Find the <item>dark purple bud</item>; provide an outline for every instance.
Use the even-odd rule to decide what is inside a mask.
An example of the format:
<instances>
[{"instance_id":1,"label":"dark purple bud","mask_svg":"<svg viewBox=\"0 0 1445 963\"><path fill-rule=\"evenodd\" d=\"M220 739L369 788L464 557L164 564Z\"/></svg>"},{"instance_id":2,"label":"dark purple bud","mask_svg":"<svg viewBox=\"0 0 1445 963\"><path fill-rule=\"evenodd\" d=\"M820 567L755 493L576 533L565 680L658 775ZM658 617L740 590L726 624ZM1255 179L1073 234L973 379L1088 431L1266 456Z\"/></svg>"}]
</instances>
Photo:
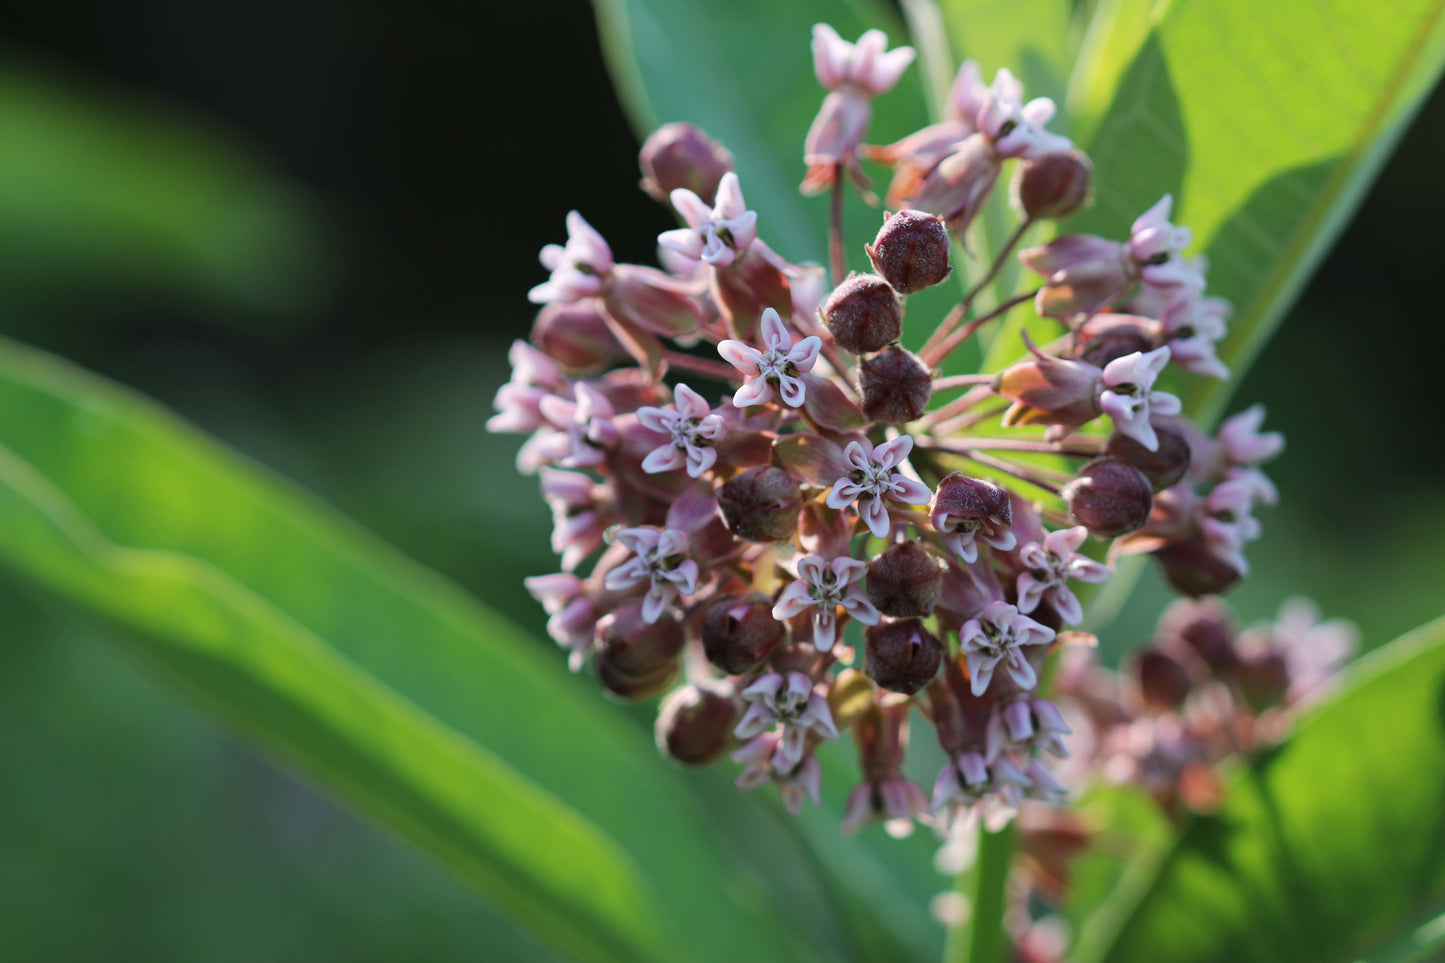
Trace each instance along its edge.
<instances>
[{"instance_id":1,"label":"dark purple bud","mask_svg":"<svg viewBox=\"0 0 1445 963\"><path fill-rule=\"evenodd\" d=\"M916 355L897 345L875 356L861 361L859 375L863 413L870 420L896 424L903 424L920 418L925 412L931 396L933 379L930 371Z\"/></svg>"},{"instance_id":2,"label":"dark purple bud","mask_svg":"<svg viewBox=\"0 0 1445 963\"><path fill-rule=\"evenodd\" d=\"M1173 429L1156 424L1153 425L1158 442L1157 450L1151 452L1133 437L1116 432L1109 437L1106 451L1109 456L1137 468L1145 474L1156 493L1177 484L1188 470L1191 462L1191 447L1185 435Z\"/></svg>"},{"instance_id":3,"label":"dark purple bud","mask_svg":"<svg viewBox=\"0 0 1445 963\"><path fill-rule=\"evenodd\" d=\"M563 366L574 371L588 371L597 369L614 360L626 356L627 352L610 329L592 299L570 303L552 303L543 308L533 323L531 342Z\"/></svg>"},{"instance_id":4,"label":"dark purple bud","mask_svg":"<svg viewBox=\"0 0 1445 963\"><path fill-rule=\"evenodd\" d=\"M704 649L709 660L726 673L739 674L750 671L766 659L784 638L786 626L772 616L773 602L759 592L744 596L721 596L710 601L704 610L700 632Z\"/></svg>"},{"instance_id":5,"label":"dark purple bud","mask_svg":"<svg viewBox=\"0 0 1445 963\"><path fill-rule=\"evenodd\" d=\"M1290 673L1287 661L1280 652L1267 651L1241 660L1237 668L1237 676L1241 691L1249 705L1257 712L1282 704L1290 685Z\"/></svg>"},{"instance_id":6,"label":"dark purple bud","mask_svg":"<svg viewBox=\"0 0 1445 963\"><path fill-rule=\"evenodd\" d=\"M675 663L670 662L662 665L652 672L644 675L633 675L617 669L612 663L599 658L595 663L598 679L609 692L625 700L634 701L651 697L667 689L672 683L676 668Z\"/></svg>"},{"instance_id":7,"label":"dark purple bud","mask_svg":"<svg viewBox=\"0 0 1445 963\"><path fill-rule=\"evenodd\" d=\"M942 568L938 559L913 539L893 546L872 560L868 568L866 588L869 599L885 615L902 618L926 617L932 612L938 600L942 577Z\"/></svg>"},{"instance_id":8,"label":"dark purple bud","mask_svg":"<svg viewBox=\"0 0 1445 963\"><path fill-rule=\"evenodd\" d=\"M1148 478L1139 469L1112 458L1099 458L1085 465L1061 493L1068 505L1074 523L1086 526L1092 535L1102 538L1111 538L1139 529L1148 520L1152 506L1152 490Z\"/></svg>"},{"instance_id":9,"label":"dark purple bud","mask_svg":"<svg viewBox=\"0 0 1445 963\"><path fill-rule=\"evenodd\" d=\"M825 301L820 310L838 345L855 354L875 352L897 340L901 334L902 302L892 288L880 276L869 274L854 274L839 285Z\"/></svg>"},{"instance_id":10,"label":"dark purple bud","mask_svg":"<svg viewBox=\"0 0 1445 963\"><path fill-rule=\"evenodd\" d=\"M1146 706L1152 710L1160 712L1174 711L1182 705L1190 691L1191 682L1187 668L1176 658L1157 648L1145 647L1135 655L1132 668L1143 700Z\"/></svg>"},{"instance_id":11,"label":"dark purple bud","mask_svg":"<svg viewBox=\"0 0 1445 963\"><path fill-rule=\"evenodd\" d=\"M1207 543L1200 539L1193 539L1188 541L1172 543L1153 553L1162 566L1167 580L1178 592L1195 598L1223 593L1239 581L1242 575L1231 563L1219 557Z\"/></svg>"},{"instance_id":12,"label":"dark purple bud","mask_svg":"<svg viewBox=\"0 0 1445 963\"><path fill-rule=\"evenodd\" d=\"M1160 635L1181 639L1216 673L1228 674L1239 661L1234 643L1236 629L1227 607L1217 599L1180 599L1169 605L1159 620Z\"/></svg>"},{"instance_id":13,"label":"dark purple bud","mask_svg":"<svg viewBox=\"0 0 1445 963\"><path fill-rule=\"evenodd\" d=\"M889 690L911 695L926 686L937 674L941 663L942 649L939 640L927 630L919 619L886 620L866 629L866 674L879 685Z\"/></svg>"},{"instance_id":14,"label":"dark purple bud","mask_svg":"<svg viewBox=\"0 0 1445 963\"><path fill-rule=\"evenodd\" d=\"M967 476L955 470L940 481L929 508L936 529L952 528L941 520L941 516L949 516L952 521L965 520L987 522L1001 531L1009 530L1012 520L1012 504L1007 490L988 480Z\"/></svg>"},{"instance_id":15,"label":"dark purple bud","mask_svg":"<svg viewBox=\"0 0 1445 963\"><path fill-rule=\"evenodd\" d=\"M701 766L713 761L733 743L732 733L738 714L737 700L722 686L711 681L676 689L663 700L655 726L656 741L660 751L684 765Z\"/></svg>"},{"instance_id":16,"label":"dark purple bud","mask_svg":"<svg viewBox=\"0 0 1445 963\"><path fill-rule=\"evenodd\" d=\"M1057 219L1066 217L1076 212L1088 198L1092 173L1092 165L1084 154L1075 148L1020 162L1013 183L1013 195L1017 206L1031 219Z\"/></svg>"},{"instance_id":17,"label":"dark purple bud","mask_svg":"<svg viewBox=\"0 0 1445 963\"><path fill-rule=\"evenodd\" d=\"M596 665L599 677L608 689L625 698L638 698L655 693L666 687L676 667L676 658L683 644L682 624L666 613L653 623L643 621L640 603L628 603L598 622Z\"/></svg>"},{"instance_id":18,"label":"dark purple bud","mask_svg":"<svg viewBox=\"0 0 1445 963\"><path fill-rule=\"evenodd\" d=\"M938 284L950 274L950 238L941 217L922 211L904 210L887 216L872 245L865 245L865 249L875 269L896 292L905 295Z\"/></svg>"},{"instance_id":19,"label":"dark purple bud","mask_svg":"<svg viewBox=\"0 0 1445 963\"><path fill-rule=\"evenodd\" d=\"M718 504L728 527L738 537L755 542L772 543L790 538L796 530L802 500L800 486L786 470L773 466L760 466L748 470L726 482L718 491Z\"/></svg>"},{"instance_id":20,"label":"dark purple bud","mask_svg":"<svg viewBox=\"0 0 1445 963\"><path fill-rule=\"evenodd\" d=\"M1115 313L1102 313L1092 316L1076 333L1080 344L1078 358L1102 369L1111 362L1129 354L1148 352L1158 347L1157 333L1158 323L1145 318Z\"/></svg>"},{"instance_id":21,"label":"dark purple bud","mask_svg":"<svg viewBox=\"0 0 1445 963\"><path fill-rule=\"evenodd\" d=\"M644 176L640 186L662 204L669 204L671 191L680 188L691 190L710 206L714 203L717 187L723 175L734 169L732 154L696 127L687 123L671 123L663 126L648 137L639 154L639 164Z\"/></svg>"}]
</instances>

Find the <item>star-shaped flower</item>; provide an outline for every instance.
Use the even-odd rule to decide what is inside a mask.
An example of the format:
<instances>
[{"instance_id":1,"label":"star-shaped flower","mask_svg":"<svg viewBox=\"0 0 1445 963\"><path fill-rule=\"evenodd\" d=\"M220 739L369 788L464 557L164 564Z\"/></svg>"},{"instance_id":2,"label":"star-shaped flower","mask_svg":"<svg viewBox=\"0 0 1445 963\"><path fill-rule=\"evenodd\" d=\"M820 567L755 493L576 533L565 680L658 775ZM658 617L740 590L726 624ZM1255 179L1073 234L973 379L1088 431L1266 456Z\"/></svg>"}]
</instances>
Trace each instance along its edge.
<instances>
[{"instance_id":1,"label":"star-shaped flower","mask_svg":"<svg viewBox=\"0 0 1445 963\"><path fill-rule=\"evenodd\" d=\"M830 651L837 637L837 608L841 606L847 614L863 624L872 625L879 621L881 615L868 598L860 581L867 572L867 564L844 556L827 561L816 555L808 555L796 561L797 580L788 585L773 608L773 617L780 620L792 618L809 608L813 608L813 645L820 652Z\"/></svg>"},{"instance_id":2,"label":"star-shaped flower","mask_svg":"<svg viewBox=\"0 0 1445 963\"><path fill-rule=\"evenodd\" d=\"M978 131L986 137L1000 157L1032 159L1069 149L1073 144L1068 138L1045 130L1044 125L1055 115L1056 107L1052 100L1046 97L1033 99L1026 104L1022 102L1022 85L1008 69L1000 69L982 101L976 117Z\"/></svg>"},{"instance_id":3,"label":"star-shaped flower","mask_svg":"<svg viewBox=\"0 0 1445 963\"><path fill-rule=\"evenodd\" d=\"M878 538L886 538L890 529L890 521L884 498L919 505L928 503L932 497L932 491L921 482L900 472L913 446L913 437L902 435L896 439L874 448L869 442L852 441L844 448L844 456L854 470L836 480L825 502L830 508L841 509L858 500L860 514L871 532Z\"/></svg>"},{"instance_id":4,"label":"star-shaped flower","mask_svg":"<svg viewBox=\"0 0 1445 963\"><path fill-rule=\"evenodd\" d=\"M876 97L892 89L916 55L913 47L903 46L886 52L887 35L876 29L865 32L855 44L845 41L830 25L818 24L813 27L812 49L816 76L821 85L830 91L848 85Z\"/></svg>"},{"instance_id":5,"label":"star-shaped flower","mask_svg":"<svg viewBox=\"0 0 1445 963\"><path fill-rule=\"evenodd\" d=\"M730 756L733 761L744 763L745 767L736 780L735 785L742 790L750 790L770 782L777 783L785 810L795 816L800 810L804 798L811 799L815 806L820 803L821 767L816 757L810 754L800 762L790 767L782 764L780 753L781 738L776 733L765 733L758 736Z\"/></svg>"},{"instance_id":6,"label":"star-shaped flower","mask_svg":"<svg viewBox=\"0 0 1445 963\"><path fill-rule=\"evenodd\" d=\"M1131 227L1131 236L1127 246L1130 256L1140 267L1141 279L1145 286L1169 287L1195 282L1201 276L1180 254L1193 241L1190 228L1173 225L1169 220L1172 207L1172 195L1166 194L1152 207L1137 218Z\"/></svg>"},{"instance_id":7,"label":"star-shaped flower","mask_svg":"<svg viewBox=\"0 0 1445 963\"><path fill-rule=\"evenodd\" d=\"M655 473L670 471L685 466L689 475L697 479L716 463L717 453L713 446L726 434L726 424L721 415L714 414L704 398L685 384L678 384L674 391L675 404L673 409L644 406L636 412L638 421L650 430L670 436L670 441L652 451L644 459L641 466L644 472Z\"/></svg>"},{"instance_id":8,"label":"star-shaped flower","mask_svg":"<svg viewBox=\"0 0 1445 963\"><path fill-rule=\"evenodd\" d=\"M641 611L643 619L649 623L655 623L666 607L682 595L692 595L696 590L699 569L697 562L688 557L690 549L687 535L680 530L638 527L619 530L615 539L633 552L633 557L605 574L604 587L609 591L625 591L646 583L647 587Z\"/></svg>"},{"instance_id":9,"label":"star-shaped flower","mask_svg":"<svg viewBox=\"0 0 1445 963\"><path fill-rule=\"evenodd\" d=\"M614 409L606 397L585 383L579 382L573 388L573 402L551 394L539 400L539 412L556 431L540 436L535 448L538 454L567 468L588 468L602 464L606 459L606 451L618 442L621 434L613 421Z\"/></svg>"},{"instance_id":10,"label":"star-shaped flower","mask_svg":"<svg viewBox=\"0 0 1445 963\"><path fill-rule=\"evenodd\" d=\"M568 240L565 246L550 244L544 247L540 254L540 262L552 273L548 281L532 288L528 295L530 301L538 304L574 302L601 293L605 279L614 266L610 249L601 235L586 222L576 210L567 215Z\"/></svg>"},{"instance_id":11,"label":"star-shaped flower","mask_svg":"<svg viewBox=\"0 0 1445 963\"><path fill-rule=\"evenodd\" d=\"M1170 347L1166 346L1147 352L1134 352L1109 362L1103 370L1099 407L1113 419L1116 428L1153 452L1158 449L1158 437L1150 421L1151 414L1176 415L1182 411L1182 403L1176 395L1151 390L1159 374L1171 358Z\"/></svg>"},{"instance_id":12,"label":"star-shaped flower","mask_svg":"<svg viewBox=\"0 0 1445 963\"><path fill-rule=\"evenodd\" d=\"M740 739L750 739L778 726L780 741L776 749L774 764L783 769L792 769L802 760L805 753L807 732L812 729L820 738L834 740L839 737L827 703L808 676L800 672L765 674L741 691L740 696L749 706L733 733Z\"/></svg>"},{"instance_id":13,"label":"star-shaped flower","mask_svg":"<svg viewBox=\"0 0 1445 963\"><path fill-rule=\"evenodd\" d=\"M1058 708L1049 700L1020 698L995 709L987 724L985 758L989 761L997 760L1004 752L1022 752L1029 755L1037 747L1061 759L1069 755L1063 736L1073 733Z\"/></svg>"},{"instance_id":14,"label":"star-shaped flower","mask_svg":"<svg viewBox=\"0 0 1445 963\"><path fill-rule=\"evenodd\" d=\"M1050 643L1055 637L1054 631L1018 611L1017 607L1002 601L993 601L985 607L979 617L966 622L960 632L960 642L969 672L972 694L980 697L987 689L995 670L1001 663L1013 682L1022 690L1032 690L1038 683L1037 673L1022 650L1026 647Z\"/></svg>"},{"instance_id":15,"label":"star-shaped flower","mask_svg":"<svg viewBox=\"0 0 1445 963\"><path fill-rule=\"evenodd\" d=\"M736 174L730 171L721 178L712 209L696 194L685 187L671 191L671 202L689 226L661 233L657 242L663 247L677 252L694 261L699 260L716 267L723 267L729 264L757 238L756 212L747 210Z\"/></svg>"},{"instance_id":16,"label":"star-shaped flower","mask_svg":"<svg viewBox=\"0 0 1445 963\"><path fill-rule=\"evenodd\" d=\"M807 387L798 376L812 370L822 345L820 337L808 336L795 343L775 309L765 308L761 317L761 329L766 350L761 351L737 340L722 340L718 346L719 355L745 376L745 384L734 393L733 404L740 408L767 403L778 397L784 405L795 408L803 406Z\"/></svg>"},{"instance_id":17,"label":"star-shaped flower","mask_svg":"<svg viewBox=\"0 0 1445 963\"><path fill-rule=\"evenodd\" d=\"M1026 570L1019 574L1017 582L1019 611L1030 614L1046 599L1067 624L1078 625L1083 619L1082 605L1067 584L1069 579L1098 583L1108 580L1110 568L1076 551L1088 536L1088 529L1082 525L1049 533L1042 542L1029 542L1019 550L1019 559Z\"/></svg>"}]
</instances>

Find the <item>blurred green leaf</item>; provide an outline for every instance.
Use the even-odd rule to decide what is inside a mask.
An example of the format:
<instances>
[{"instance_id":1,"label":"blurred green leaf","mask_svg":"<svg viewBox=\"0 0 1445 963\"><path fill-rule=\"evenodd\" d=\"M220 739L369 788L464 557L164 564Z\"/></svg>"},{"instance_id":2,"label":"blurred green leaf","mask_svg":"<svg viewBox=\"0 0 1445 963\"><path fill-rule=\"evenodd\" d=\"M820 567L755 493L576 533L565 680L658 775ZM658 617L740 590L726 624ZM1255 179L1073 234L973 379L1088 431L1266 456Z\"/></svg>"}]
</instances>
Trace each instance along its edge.
<instances>
[{"instance_id":1,"label":"blurred green leaf","mask_svg":"<svg viewBox=\"0 0 1445 963\"><path fill-rule=\"evenodd\" d=\"M1445 618L1418 629L1357 663L1343 692L1303 721L1292 737L1237 779L1222 810L1194 820L1134 902L1124 893L1115 905L1114 927L1106 919L1079 950L1079 959L1118 962L1168 960L1172 963L1338 963L1421 960L1445 946L1445 823Z\"/></svg>"},{"instance_id":2,"label":"blurred green leaf","mask_svg":"<svg viewBox=\"0 0 1445 963\"><path fill-rule=\"evenodd\" d=\"M22 304L61 299L113 297L117 292L158 292L185 297L224 314L293 314L314 306L324 287L323 241L312 205L296 186L252 151L195 116L136 97L124 97L13 59L0 69L0 295Z\"/></svg>"},{"instance_id":3,"label":"blurred green leaf","mask_svg":"<svg viewBox=\"0 0 1445 963\"><path fill-rule=\"evenodd\" d=\"M978 60L985 83L991 82L998 69L1008 68L1022 81L1027 97L1049 97L1061 104L1072 67L1070 38L1073 4L1070 0L942 0L939 4L955 63L971 58Z\"/></svg>"},{"instance_id":4,"label":"blurred green leaf","mask_svg":"<svg viewBox=\"0 0 1445 963\"><path fill-rule=\"evenodd\" d=\"M1209 256L1211 291L1233 301L1235 313L1219 354L1238 376L1243 373L1354 209L1445 62L1445 5L1438 0L1406 0L1383 11L1351 0L1319 0L1261 3L1250 0L1177 0L1154 6L1155 24L1123 72L1097 131L1085 142L1096 167L1096 205L1066 224L1069 231L1124 237L1132 220L1169 191L1176 197L1175 221L1193 228L1196 250ZM1102 4L1122 18L1094 57L1081 62L1075 90L1106 88L1124 52L1136 42L1141 3ZM1219 416L1232 384L1192 377L1182 387L1188 410L1208 422Z\"/></svg>"},{"instance_id":5,"label":"blurred green leaf","mask_svg":"<svg viewBox=\"0 0 1445 963\"><path fill-rule=\"evenodd\" d=\"M582 957L652 952L675 934L646 935L659 919L686 920L689 953L703 960L791 958L808 945L836 945L837 912L807 873L778 880L747 865L718 833L689 780L662 761L646 732L564 669L561 660L445 581L393 552L283 482L249 465L144 400L38 352L0 341L0 435L10 522L0 536L0 550L13 566L94 612L137 631L136 648L233 722L482 885L485 894L545 938ZM575 904L576 923L566 927L547 914ZM742 803L738 821L757 827L759 807ZM577 936L595 923L597 946L578 947Z\"/></svg>"}]
</instances>

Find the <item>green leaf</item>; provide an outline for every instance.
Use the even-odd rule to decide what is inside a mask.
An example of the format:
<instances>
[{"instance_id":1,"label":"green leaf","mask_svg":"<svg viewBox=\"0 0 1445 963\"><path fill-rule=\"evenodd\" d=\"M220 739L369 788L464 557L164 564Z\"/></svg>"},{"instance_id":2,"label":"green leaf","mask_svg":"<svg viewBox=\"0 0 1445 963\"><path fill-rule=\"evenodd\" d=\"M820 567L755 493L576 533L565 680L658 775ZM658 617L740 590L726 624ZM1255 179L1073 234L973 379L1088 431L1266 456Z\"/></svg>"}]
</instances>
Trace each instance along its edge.
<instances>
[{"instance_id":1,"label":"green leaf","mask_svg":"<svg viewBox=\"0 0 1445 963\"><path fill-rule=\"evenodd\" d=\"M1118 962L1168 960L1172 963L1344 963L1425 959L1445 946L1445 778L1445 618L1429 624L1365 658L1351 673L1345 691L1302 722L1292 738L1241 774L1220 812L1194 820L1133 905L1124 897L1121 915L1103 921L1079 951L1078 959Z\"/></svg>"},{"instance_id":2,"label":"green leaf","mask_svg":"<svg viewBox=\"0 0 1445 963\"><path fill-rule=\"evenodd\" d=\"M1387 17L1377 7L1348 0L1260 3L1253 0L1177 0L1154 8L1156 23L1124 72L1097 132L1085 142L1096 167L1097 204L1066 224L1066 229L1123 238L1131 221L1168 191L1176 196L1175 220L1194 229L1196 250L1209 256L1211 291L1232 300L1236 310L1220 354L1239 378L1352 212L1445 61L1445 4L1438 0L1408 0L1391 6ZM1074 88L1108 87L1106 78L1137 36L1138 4L1104 4L1136 19L1118 28L1106 54L1084 63ZM1182 388L1189 411L1208 422L1219 415L1232 384L1192 377Z\"/></svg>"},{"instance_id":3,"label":"green leaf","mask_svg":"<svg viewBox=\"0 0 1445 963\"><path fill-rule=\"evenodd\" d=\"M1072 54L1070 38L1074 4L1068 0L941 0L940 7L950 46L957 64L971 57L979 62L985 84L991 81L1000 68L1008 68L1022 81L1027 98L1049 97L1061 104L1072 68Z\"/></svg>"},{"instance_id":4,"label":"green leaf","mask_svg":"<svg viewBox=\"0 0 1445 963\"><path fill-rule=\"evenodd\" d=\"M807 874L782 883L742 861L696 796L695 781L660 760L649 733L598 696L595 685L570 676L552 645L540 646L444 580L400 556L290 486L230 453L143 399L36 351L0 340L0 423L7 525L0 529L0 553L10 566L130 631L135 648L223 715L375 816L441 856L542 938L584 957L677 954L659 919L686 920L689 955L699 959L787 959L809 944L826 945L839 923ZM757 822L758 807L732 799L742 823ZM577 937L596 923L596 949L578 947Z\"/></svg>"}]
</instances>

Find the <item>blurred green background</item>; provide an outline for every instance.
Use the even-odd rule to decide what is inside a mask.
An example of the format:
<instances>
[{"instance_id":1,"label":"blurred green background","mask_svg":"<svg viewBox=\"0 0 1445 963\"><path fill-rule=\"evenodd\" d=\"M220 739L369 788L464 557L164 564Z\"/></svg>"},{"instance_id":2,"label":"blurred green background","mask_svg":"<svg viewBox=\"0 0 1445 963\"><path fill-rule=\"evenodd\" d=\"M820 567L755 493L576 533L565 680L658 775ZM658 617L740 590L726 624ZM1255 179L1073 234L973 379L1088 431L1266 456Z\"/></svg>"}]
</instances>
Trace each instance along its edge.
<instances>
[{"instance_id":1,"label":"blurred green background","mask_svg":"<svg viewBox=\"0 0 1445 963\"><path fill-rule=\"evenodd\" d=\"M309 2L184 4L153 0L117 6L33 5L0 13L0 330L146 392L236 448L315 492L363 525L541 635L540 611L520 589L520 576L553 570L547 514L530 483L511 469L518 439L485 434L492 393L507 376L505 347L531 323L525 291L543 278L536 250L563 237L563 214L575 206L608 237L619 260L646 262L671 217L636 189L635 145L604 74L589 9L568 6ZM229 736L106 640L112 632L9 575L0 580L4 632L0 662L0 956L21 960L313 960L537 958L545 953L423 857L355 818ZM1445 525L1436 366L1445 346L1433 285L1445 199L1438 180L1445 98L1432 97L1341 241L1237 394L1233 410L1261 399L1290 446L1270 471L1285 496L1250 555L1257 571L1232 597L1246 620L1267 617L1288 594L1314 595L1326 615L1352 618L1374 646L1440 613ZM1114 653L1147 637L1165 595L1151 574L1104 640Z\"/></svg>"}]
</instances>

